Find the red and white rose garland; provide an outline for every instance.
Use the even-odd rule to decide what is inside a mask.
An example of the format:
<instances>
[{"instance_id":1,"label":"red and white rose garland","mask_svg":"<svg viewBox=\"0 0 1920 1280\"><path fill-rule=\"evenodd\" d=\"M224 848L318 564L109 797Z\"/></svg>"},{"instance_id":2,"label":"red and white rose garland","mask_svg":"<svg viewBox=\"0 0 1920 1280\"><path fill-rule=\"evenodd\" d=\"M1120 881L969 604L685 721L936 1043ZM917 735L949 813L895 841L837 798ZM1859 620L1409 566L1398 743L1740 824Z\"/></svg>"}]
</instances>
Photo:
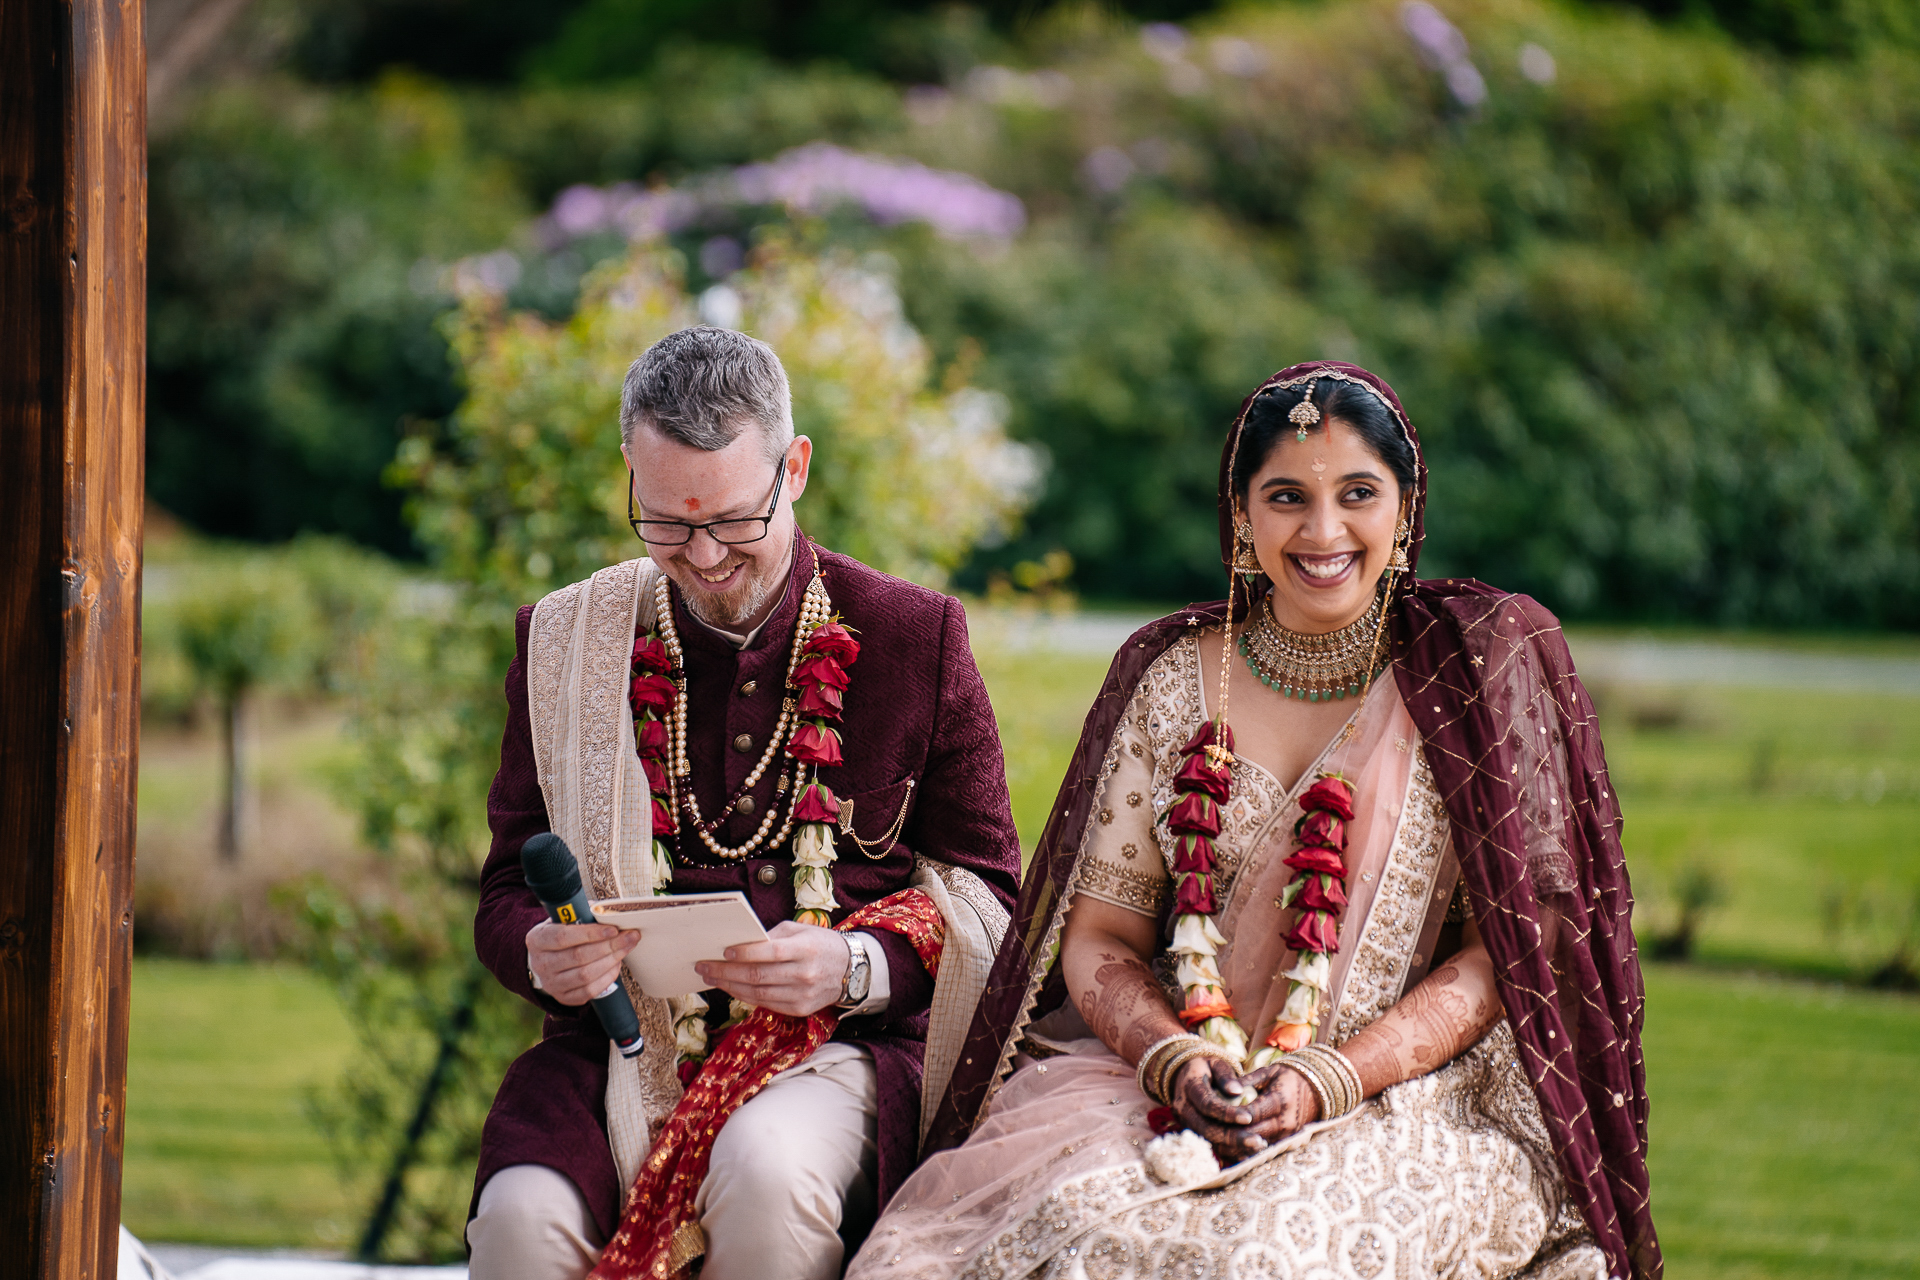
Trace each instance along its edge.
<instances>
[{"instance_id":1,"label":"red and white rose garland","mask_svg":"<svg viewBox=\"0 0 1920 1280\"><path fill-rule=\"evenodd\" d=\"M782 754L800 763L794 773L795 798L790 818L794 843L795 922L829 928L836 906L831 867L836 858L832 827L839 817L839 801L817 775L818 767L842 764L840 733L833 725L840 720L849 679L846 669L856 661L861 646L836 616L826 615L798 646L785 683L794 721ZM634 719L637 752L651 792L655 895L667 894L673 877L673 856L665 838L681 833L676 781L667 769L673 740L669 724L685 678L662 637L655 630L637 638L631 655L629 697ZM708 1054L707 1001L694 994L671 999L679 1076L685 1084L699 1068ZM729 1010L729 1027L744 1019L750 1008L736 999Z\"/></svg>"},{"instance_id":2,"label":"red and white rose garland","mask_svg":"<svg viewBox=\"0 0 1920 1280\"><path fill-rule=\"evenodd\" d=\"M1221 809L1231 794L1232 733L1223 720L1205 723L1180 750L1185 761L1173 784L1177 797L1166 816L1175 844L1175 930L1169 951L1177 957L1176 975L1186 997L1178 1016L1193 1032L1229 1051L1237 1062L1245 1058L1246 1036L1236 1019L1217 966L1216 954L1225 941L1212 918L1217 909L1216 884L1217 856L1214 842L1222 829Z\"/></svg>"},{"instance_id":3,"label":"red and white rose garland","mask_svg":"<svg viewBox=\"0 0 1920 1280\"><path fill-rule=\"evenodd\" d=\"M1185 997L1177 1016L1194 1032L1222 1048L1248 1069L1258 1068L1310 1043L1329 999L1331 958L1339 947L1339 914L1347 904L1343 852L1347 845L1346 825L1353 817L1353 789L1339 774L1322 774L1301 797L1302 816L1294 826L1299 849L1285 860L1297 872L1279 901L1300 913L1283 938L1297 959L1284 976L1290 980L1288 999L1259 1048L1249 1059L1247 1037L1236 1018L1215 958L1225 939L1213 918L1218 910L1216 842L1231 793L1232 733L1223 720L1205 722L1179 751L1185 761L1174 779L1175 800L1165 817L1174 840L1175 928L1169 950L1177 959L1176 976Z\"/></svg>"},{"instance_id":4,"label":"red and white rose garland","mask_svg":"<svg viewBox=\"0 0 1920 1280\"><path fill-rule=\"evenodd\" d=\"M1258 1068L1310 1043L1329 999L1331 958L1339 946L1339 915L1348 903L1345 886L1346 866L1341 856L1349 842L1346 825L1354 816L1352 786L1342 775L1322 773L1300 798L1302 814L1294 830L1299 849L1284 861L1297 872L1280 897L1283 906L1299 910L1298 918L1282 939L1296 954L1296 963L1284 976L1291 980L1287 1002L1248 1066Z\"/></svg>"}]
</instances>

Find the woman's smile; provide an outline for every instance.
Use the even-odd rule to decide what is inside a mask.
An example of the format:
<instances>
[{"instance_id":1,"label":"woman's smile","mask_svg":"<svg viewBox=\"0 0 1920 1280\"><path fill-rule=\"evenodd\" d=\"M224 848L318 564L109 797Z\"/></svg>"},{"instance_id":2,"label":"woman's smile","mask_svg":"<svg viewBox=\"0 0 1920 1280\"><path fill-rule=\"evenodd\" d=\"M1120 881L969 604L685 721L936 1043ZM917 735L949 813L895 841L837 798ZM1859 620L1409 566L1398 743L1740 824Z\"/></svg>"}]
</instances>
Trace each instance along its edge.
<instances>
[{"instance_id":1,"label":"woman's smile","mask_svg":"<svg viewBox=\"0 0 1920 1280\"><path fill-rule=\"evenodd\" d=\"M1328 554L1286 553L1307 586L1315 588L1329 588L1343 585L1363 558L1362 551L1354 550Z\"/></svg>"}]
</instances>

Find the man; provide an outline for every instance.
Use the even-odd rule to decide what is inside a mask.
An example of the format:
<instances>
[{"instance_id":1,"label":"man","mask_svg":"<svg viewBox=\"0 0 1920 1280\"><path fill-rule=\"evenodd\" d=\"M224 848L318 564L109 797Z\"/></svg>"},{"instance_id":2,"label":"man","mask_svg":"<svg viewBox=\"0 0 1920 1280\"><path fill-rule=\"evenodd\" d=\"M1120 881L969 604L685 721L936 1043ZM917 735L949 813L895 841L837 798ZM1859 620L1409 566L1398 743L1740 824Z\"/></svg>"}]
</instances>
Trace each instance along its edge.
<instances>
[{"instance_id":1,"label":"man","mask_svg":"<svg viewBox=\"0 0 1920 1280\"><path fill-rule=\"evenodd\" d=\"M886 576L810 542L792 513L808 482L813 442L794 435L786 374L769 346L729 330L698 326L669 335L632 364L622 393L621 426L635 525L651 557L612 567L519 612L501 767L488 799L493 846L483 869L476 948L503 984L547 1012L543 1040L510 1067L484 1129L469 1240L474 1280L578 1280L610 1239L649 1144L660 1140L704 1026L715 1048L734 1001L798 1017L840 1009L832 1039L732 1112L713 1139L690 1250L704 1251L706 1280L838 1276L844 1252L917 1161L923 1060L936 984L915 945L885 928L848 933L795 922L795 793L815 779L837 800L832 920L921 883L949 918L939 980L941 1016L963 1036L971 1002L951 995L957 934L990 953L1016 891L1019 852L996 731L957 601ZM524 882L518 854L528 837L552 829L576 851L592 896L742 890L770 936L701 965L709 1012L635 999L649 1046L635 1063L618 1058L587 1003L613 984L636 937L608 925L552 924ZM793 755L795 648L830 611L857 640L859 654L838 668L839 706L814 717L839 732L839 761L809 765ZM663 655L672 641L684 697L639 703L636 634ZM671 857L671 871L658 867L651 838Z\"/></svg>"}]
</instances>

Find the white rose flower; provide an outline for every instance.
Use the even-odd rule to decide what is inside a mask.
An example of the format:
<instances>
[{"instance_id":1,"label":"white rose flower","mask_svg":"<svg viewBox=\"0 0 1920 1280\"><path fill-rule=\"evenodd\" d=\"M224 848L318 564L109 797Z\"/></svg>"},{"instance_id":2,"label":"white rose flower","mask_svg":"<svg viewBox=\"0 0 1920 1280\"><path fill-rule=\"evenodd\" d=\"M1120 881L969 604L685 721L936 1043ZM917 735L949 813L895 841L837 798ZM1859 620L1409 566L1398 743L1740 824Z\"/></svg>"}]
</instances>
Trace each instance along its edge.
<instances>
[{"instance_id":1,"label":"white rose flower","mask_svg":"<svg viewBox=\"0 0 1920 1280\"><path fill-rule=\"evenodd\" d=\"M657 893L665 893L665 887L670 884L673 878L673 866L669 852L662 841L655 839L652 843L652 854L653 874Z\"/></svg>"},{"instance_id":2,"label":"white rose flower","mask_svg":"<svg viewBox=\"0 0 1920 1280\"><path fill-rule=\"evenodd\" d=\"M1210 917L1190 914L1179 917L1169 950L1177 954L1213 956L1226 941L1214 925Z\"/></svg>"},{"instance_id":3,"label":"white rose flower","mask_svg":"<svg viewBox=\"0 0 1920 1280\"><path fill-rule=\"evenodd\" d=\"M1282 975L1295 982L1324 991L1330 991L1330 958L1326 954L1309 952L1301 955L1294 967Z\"/></svg>"},{"instance_id":4,"label":"white rose flower","mask_svg":"<svg viewBox=\"0 0 1920 1280\"><path fill-rule=\"evenodd\" d=\"M1287 1001L1277 1019L1281 1023L1310 1024L1317 1009L1319 992L1314 987L1297 983L1291 988Z\"/></svg>"},{"instance_id":5,"label":"white rose flower","mask_svg":"<svg viewBox=\"0 0 1920 1280\"><path fill-rule=\"evenodd\" d=\"M799 826L794 841L794 857L797 865L808 867L826 868L836 860L831 829L825 823L806 823Z\"/></svg>"},{"instance_id":6,"label":"white rose flower","mask_svg":"<svg viewBox=\"0 0 1920 1280\"><path fill-rule=\"evenodd\" d=\"M833 895L831 877L823 873L807 875L796 880L796 909L832 912L838 905Z\"/></svg>"},{"instance_id":7,"label":"white rose flower","mask_svg":"<svg viewBox=\"0 0 1920 1280\"><path fill-rule=\"evenodd\" d=\"M1183 1186L1203 1182L1219 1174L1220 1166L1209 1143L1197 1134L1187 1130L1155 1137L1143 1150L1144 1167L1151 1178L1164 1185Z\"/></svg>"},{"instance_id":8,"label":"white rose flower","mask_svg":"<svg viewBox=\"0 0 1920 1280\"><path fill-rule=\"evenodd\" d=\"M1248 1049L1246 1034L1236 1019L1229 1017L1214 1017L1206 1020L1197 1032L1205 1039L1228 1051L1232 1056L1236 1068L1245 1061Z\"/></svg>"},{"instance_id":9,"label":"white rose flower","mask_svg":"<svg viewBox=\"0 0 1920 1280\"><path fill-rule=\"evenodd\" d=\"M1224 981L1218 970L1216 960L1210 955L1193 956L1181 955L1176 966L1176 980L1185 991L1199 986L1224 988Z\"/></svg>"},{"instance_id":10,"label":"white rose flower","mask_svg":"<svg viewBox=\"0 0 1920 1280\"><path fill-rule=\"evenodd\" d=\"M684 1058L702 1056L706 1053L708 1040L704 1017L709 1007L705 999L697 994L669 998L668 1002L674 1025L676 1056Z\"/></svg>"},{"instance_id":11,"label":"white rose flower","mask_svg":"<svg viewBox=\"0 0 1920 1280\"><path fill-rule=\"evenodd\" d=\"M729 1018L731 1023L737 1023L746 1019L754 1010L756 1006L734 997L729 1004Z\"/></svg>"}]
</instances>

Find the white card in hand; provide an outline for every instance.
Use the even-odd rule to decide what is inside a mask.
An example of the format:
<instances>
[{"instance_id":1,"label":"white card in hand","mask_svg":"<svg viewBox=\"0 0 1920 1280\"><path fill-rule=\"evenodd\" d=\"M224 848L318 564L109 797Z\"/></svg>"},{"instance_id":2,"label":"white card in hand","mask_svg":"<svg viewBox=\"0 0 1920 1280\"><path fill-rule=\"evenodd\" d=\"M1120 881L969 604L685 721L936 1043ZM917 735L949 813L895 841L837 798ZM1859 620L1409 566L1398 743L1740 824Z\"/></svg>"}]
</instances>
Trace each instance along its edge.
<instances>
[{"instance_id":1,"label":"white card in hand","mask_svg":"<svg viewBox=\"0 0 1920 1280\"><path fill-rule=\"evenodd\" d=\"M668 997L700 992L712 986L694 970L694 962L723 960L727 947L768 940L766 932L741 891L602 900L591 903L596 921L641 932L641 940L627 956L624 963L646 995Z\"/></svg>"}]
</instances>

